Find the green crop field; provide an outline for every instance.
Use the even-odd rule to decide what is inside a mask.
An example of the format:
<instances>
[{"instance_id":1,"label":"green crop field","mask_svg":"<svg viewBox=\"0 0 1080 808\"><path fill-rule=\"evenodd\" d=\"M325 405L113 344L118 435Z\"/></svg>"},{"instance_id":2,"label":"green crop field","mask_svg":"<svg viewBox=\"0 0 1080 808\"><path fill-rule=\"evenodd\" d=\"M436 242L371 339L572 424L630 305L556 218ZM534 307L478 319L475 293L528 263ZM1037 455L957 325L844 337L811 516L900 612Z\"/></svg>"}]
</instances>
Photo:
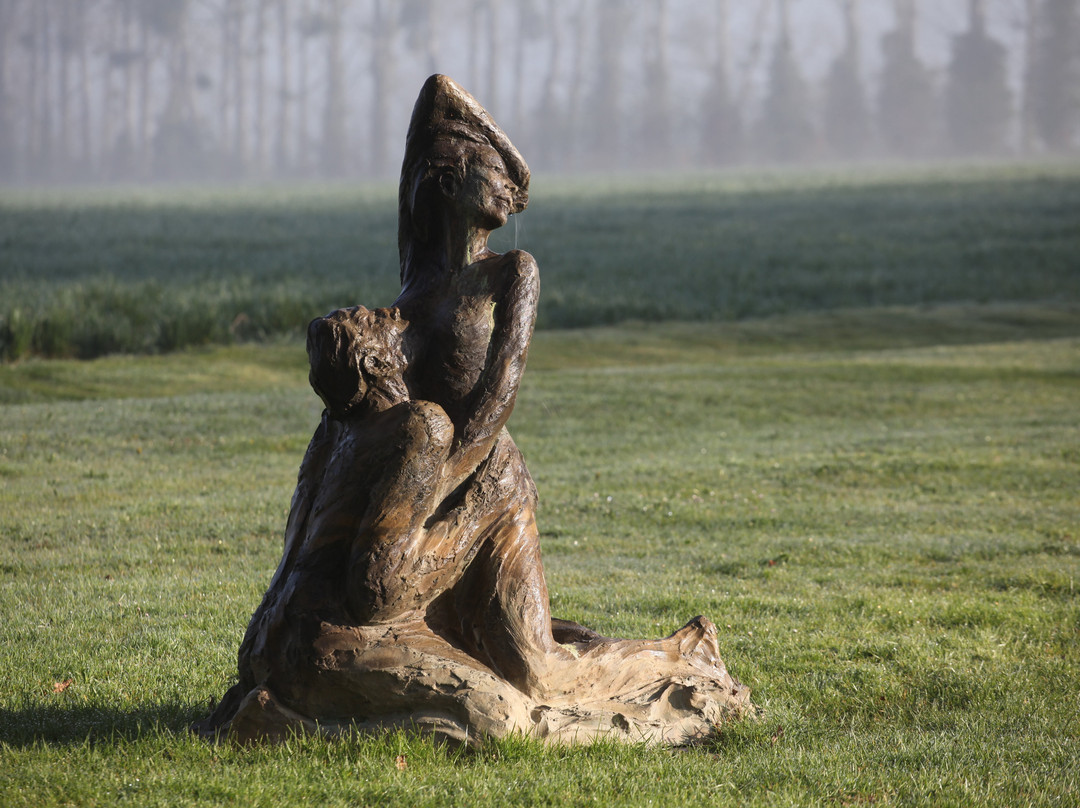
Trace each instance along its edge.
<instances>
[{"instance_id":1,"label":"green crop field","mask_svg":"<svg viewBox=\"0 0 1080 808\"><path fill-rule=\"evenodd\" d=\"M394 293L393 190L200 191L1 193L2 309L34 324L18 361L0 364L0 798L3 806L239 804L282 805L1077 805L1080 797L1080 434L1080 170L1060 168L953 169L944 176L744 176L558 185L547 203L539 184L516 239L540 259L545 307L511 426L540 488L542 547L555 613L617 636L661 636L700 612L718 623L723 657L763 709L759 719L725 727L705 746L682 751L605 744L565 749L514 738L462 753L399 734L245 749L200 742L185 731L230 684L241 634L275 568L298 464L319 415L296 323L260 327L252 301L295 305L299 322L337 304L389 302ZM129 352L87 361L33 358L62 306L120 324L125 309L147 308L142 341ZM199 346L159 341L169 310L209 307L216 319ZM72 325L61 353L86 354ZM229 331L242 301L250 324Z\"/></svg>"},{"instance_id":2,"label":"green crop field","mask_svg":"<svg viewBox=\"0 0 1080 808\"><path fill-rule=\"evenodd\" d=\"M1080 163L1054 165L789 174L722 174L644 179L534 181L531 208L496 236L498 248L517 246L535 253L544 276L539 328L582 327L636 320L727 320L849 307L980 301L1080 300ZM0 360L26 356L91 357L117 352L156 353L193 345L258 340L300 332L314 315L348 304L390 305L398 289L395 188L389 186L296 188L37 191L0 191Z\"/></svg>"}]
</instances>

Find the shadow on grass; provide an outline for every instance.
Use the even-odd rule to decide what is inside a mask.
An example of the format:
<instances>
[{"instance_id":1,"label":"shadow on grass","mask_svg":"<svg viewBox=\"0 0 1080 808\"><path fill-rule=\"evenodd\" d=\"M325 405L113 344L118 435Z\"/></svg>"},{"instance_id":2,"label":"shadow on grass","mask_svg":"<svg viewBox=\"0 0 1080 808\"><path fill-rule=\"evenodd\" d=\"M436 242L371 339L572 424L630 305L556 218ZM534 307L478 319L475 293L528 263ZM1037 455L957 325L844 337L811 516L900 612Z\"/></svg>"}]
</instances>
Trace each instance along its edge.
<instances>
[{"instance_id":1,"label":"shadow on grass","mask_svg":"<svg viewBox=\"0 0 1080 808\"><path fill-rule=\"evenodd\" d=\"M0 743L15 747L25 747L40 743L57 746L80 745L87 742L93 744L123 740L134 740L154 734L187 734L189 725L207 714L206 704L162 703L127 709L123 709L86 705L38 705L17 709L0 708Z\"/></svg>"}]
</instances>

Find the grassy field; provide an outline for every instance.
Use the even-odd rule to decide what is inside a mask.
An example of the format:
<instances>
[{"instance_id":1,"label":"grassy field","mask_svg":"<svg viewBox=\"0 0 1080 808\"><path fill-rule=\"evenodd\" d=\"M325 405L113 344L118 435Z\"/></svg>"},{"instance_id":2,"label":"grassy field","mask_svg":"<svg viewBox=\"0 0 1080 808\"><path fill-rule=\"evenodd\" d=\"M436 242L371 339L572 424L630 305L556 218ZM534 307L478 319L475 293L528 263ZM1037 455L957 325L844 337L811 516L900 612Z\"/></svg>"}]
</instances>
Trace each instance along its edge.
<instances>
[{"instance_id":1,"label":"grassy field","mask_svg":"<svg viewBox=\"0 0 1080 808\"><path fill-rule=\"evenodd\" d=\"M240 635L277 562L295 472L320 408L305 382L305 353L297 341L201 349L156 357L113 357L92 361L29 361L0 369L0 644L0 803L6 806L235 804L406 805L1075 805L1080 799L1080 450L1080 307L1015 304L842 311L731 324L678 324L539 333L511 427L540 486L543 545L555 612L618 636L662 636L700 612L719 623L723 656L765 710L760 720L726 728L712 744L684 752L607 745L549 749L515 739L460 755L399 735L331 743L307 738L282 747L244 750L206 745L184 731L231 682Z\"/></svg>"},{"instance_id":2,"label":"grassy field","mask_svg":"<svg viewBox=\"0 0 1080 808\"><path fill-rule=\"evenodd\" d=\"M677 177L534 181L530 209L496 235L499 249L516 245L537 255L544 277L539 328L581 327L635 321L728 320L838 308L972 301L1080 301L1080 163L1071 164L788 173L707 174ZM32 191L0 190L0 360L30 355L92 357L116 352L157 353L193 345L231 343L299 333L314 314L357 302L387 306L398 290L394 187L274 187L242 190L164 189Z\"/></svg>"},{"instance_id":3,"label":"grassy field","mask_svg":"<svg viewBox=\"0 0 1080 808\"><path fill-rule=\"evenodd\" d=\"M0 409L0 805L568 805L1080 805L1080 264L1080 167L1058 165L840 174L734 175L534 184L533 207L498 239L536 253L544 282L541 319L511 427L538 484L543 551L555 613L617 636L663 636L700 612L719 624L722 656L764 709L761 719L727 727L707 746L684 751L605 745L550 749L514 738L458 754L400 734L246 750L201 743L185 731L231 683L240 636L275 568L297 467L320 412L297 331L310 317L341 304L388 304L396 292L393 188L0 192L0 354ZM34 357L112 354L90 361Z\"/></svg>"}]
</instances>

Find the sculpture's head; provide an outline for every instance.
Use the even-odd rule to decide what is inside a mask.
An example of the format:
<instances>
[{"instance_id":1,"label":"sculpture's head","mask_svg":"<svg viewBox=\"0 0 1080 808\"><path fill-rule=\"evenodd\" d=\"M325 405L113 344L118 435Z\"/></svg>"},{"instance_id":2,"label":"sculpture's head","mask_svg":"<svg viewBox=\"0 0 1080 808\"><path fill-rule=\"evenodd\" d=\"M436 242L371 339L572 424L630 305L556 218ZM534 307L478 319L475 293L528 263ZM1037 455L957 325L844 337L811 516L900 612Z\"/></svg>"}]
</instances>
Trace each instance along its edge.
<instances>
[{"instance_id":1,"label":"sculpture's head","mask_svg":"<svg viewBox=\"0 0 1080 808\"><path fill-rule=\"evenodd\" d=\"M309 378L313 387L335 417L343 417L350 414L381 411L410 397L403 377L407 366L404 345L404 334L408 324L395 307L370 310L361 306L337 311L310 323L308 335L308 350L311 367Z\"/></svg>"},{"instance_id":2,"label":"sculpture's head","mask_svg":"<svg viewBox=\"0 0 1080 808\"><path fill-rule=\"evenodd\" d=\"M528 198L529 169L512 143L474 98L451 78L434 74L425 82L414 108L407 136L399 189L399 248L403 278L411 251L418 244L425 243L431 234L431 224L453 208L478 226L493 229L505 223L508 216L526 209Z\"/></svg>"}]
</instances>

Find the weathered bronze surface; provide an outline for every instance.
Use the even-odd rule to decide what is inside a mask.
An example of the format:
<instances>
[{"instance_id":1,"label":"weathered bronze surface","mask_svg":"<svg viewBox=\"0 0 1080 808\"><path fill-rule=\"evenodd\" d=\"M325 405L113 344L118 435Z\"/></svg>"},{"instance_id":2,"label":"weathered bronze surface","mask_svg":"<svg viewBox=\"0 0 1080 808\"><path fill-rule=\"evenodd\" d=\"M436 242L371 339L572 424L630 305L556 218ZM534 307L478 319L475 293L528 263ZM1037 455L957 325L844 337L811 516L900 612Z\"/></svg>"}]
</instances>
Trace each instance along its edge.
<instances>
[{"instance_id":1,"label":"weathered bronze surface","mask_svg":"<svg viewBox=\"0 0 1080 808\"><path fill-rule=\"evenodd\" d=\"M239 654L239 679L197 731L243 741L280 738L296 730L336 733L376 727L409 727L459 741L519 732L558 741L580 741L602 736L680 744L708 736L718 724L750 710L749 691L731 677L719 655L714 624L699 616L665 640L614 640L551 615L535 520L536 490L521 455L504 426L515 402L535 319L540 280L535 259L520 250L498 255L487 248L488 234L526 206L529 170L517 151L477 102L451 79L435 75L426 82L412 115L401 178L399 239L402 291L392 309L343 309L311 323L308 338L312 385L327 406L300 468L286 531L283 558L246 632Z\"/></svg>"}]
</instances>

